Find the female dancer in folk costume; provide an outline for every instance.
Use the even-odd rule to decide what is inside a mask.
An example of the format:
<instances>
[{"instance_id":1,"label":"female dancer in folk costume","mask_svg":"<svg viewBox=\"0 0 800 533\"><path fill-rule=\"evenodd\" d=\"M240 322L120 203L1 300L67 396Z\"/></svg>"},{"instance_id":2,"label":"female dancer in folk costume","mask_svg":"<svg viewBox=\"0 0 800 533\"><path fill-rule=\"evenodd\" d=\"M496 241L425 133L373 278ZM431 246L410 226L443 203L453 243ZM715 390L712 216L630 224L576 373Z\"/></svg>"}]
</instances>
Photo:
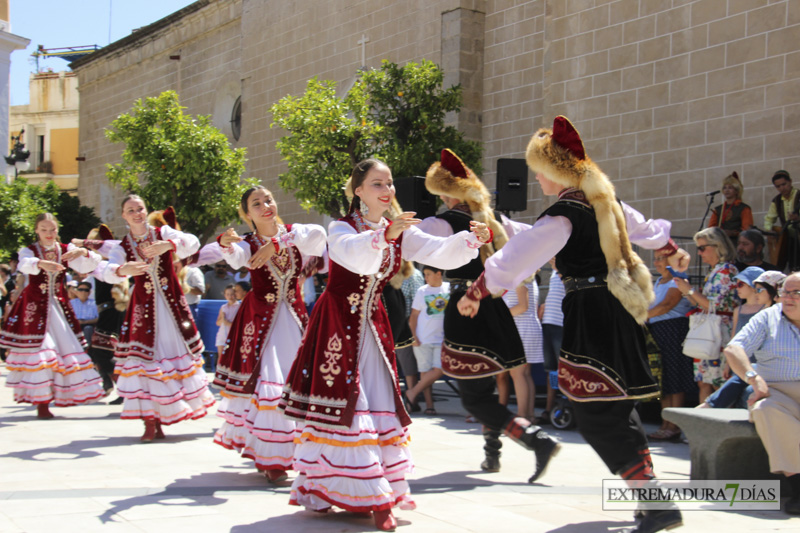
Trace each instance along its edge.
<instances>
[{"instance_id":1,"label":"female dancer in folk costume","mask_svg":"<svg viewBox=\"0 0 800 533\"><path fill-rule=\"evenodd\" d=\"M103 277L108 260L102 260L92 274L95 279L95 299L98 309L99 317L93 333L88 352L103 381L103 386L106 396L113 391L116 377L114 373L115 367L114 353L129 300L129 286L127 280L115 285L104 282ZM119 241L113 240L113 235L106 224L101 224L98 228L92 229L86 239L73 239L73 244L91 249L101 254L108 254ZM120 404L124 401L121 396L109 404Z\"/></svg>"},{"instance_id":2,"label":"female dancer in folk costume","mask_svg":"<svg viewBox=\"0 0 800 533\"><path fill-rule=\"evenodd\" d=\"M58 242L58 221L51 213L43 213L36 218L35 231L39 241L19 251L19 271L28 275L28 283L14 304L0 332L0 346L9 350L6 363L9 373L6 380L7 386L14 388L14 400L19 403L30 403L37 406L37 416L42 419L53 418L48 406L52 402L56 406L70 406L94 401L103 396L101 380L85 351L86 341L68 299L65 284L66 265L79 273L91 272L100 260L100 256L94 252Z\"/></svg>"},{"instance_id":3,"label":"female dancer in folk costume","mask_svg":"<svg viewBox=\"0 0 800 533\"><path fill-rule=\"evenodd\" d=\"M104 278L107 283L118 283L130 276L137 276L115 354L117 359L118 393L125 398L121 418L126 419L144 419L145 427L142 443L165 437L160 426L203 417L215 400L208 390L201 355L204 347L173 269L173 252L179 257L187 257L199 249L197 237L165 226L155 228L147 224L147 211L143 200L138 195L128 195L122 202L122 218L128 223L130 231L110 253Z\"/></svg>"},{"instance_id":4,"label":"female dancer in folk costume","mask_svg":"<svg viewBox=\"0 0 800 533\"><path fill-rule=\"evenodd\" d=\"M323 513L334 505L352 512L372 515L379 530L394 530L397 524L390 510L396 505L409 509L415 508L404 476L413 468L408 446L410 418L404 408L397 377L394 343L388 318L380 297L384 286L400 268L401 258L449 268L465 263L476 256L481 243L478 238L489 239L489 232L484 224L474 224L472 233L465 231L446 239L429 236L411 227L420 221L410 213L402 213L392 223L381 216L391 205L395 193L390 169L380 161L368 159L355 166L348 185L355 196L347 216L329 226L329 281L326 289L315 305L309 326L287 380L279 407L289 417L299 421L293 468L299 472L292 486L290 503Z\"/></svg>"},{"instance_id":5,"label":"female dancer in folk costume","mask_svg":"<svg viewBox=\"0 0 800 533\"><path fill-rule=\"evenodd\" d=\"M504 248L486 262L485 272L458 303L458 310L470 316L479 310L481 299L493 292L511 290L555 255L557 267L562 276L567 294L563 301L564 333L559 365L559 388L571 399L581 434L600 456L612 472L621 476L633 487L655 478L646 437L634 406L636 399L658 396L658 388L649 370L643 326L653 294L649 271L631 248L631 242L669 256L672 266L683 271L688 265L689 256L669 239L670 223L664 220L646 221L642 215L616 199L614 188L607 176L586 156L579 134L565 117L556 117L553 129L539 129L528 145L526 158L545 194L559 197L531 228L512 237ZM679 526L683 522L680 512L675 508L664 510L645 510L635 532L652 532Z\"/></svg>"},{"instance_id":6,"label":"female dancer in folk costume","mask_svg":"<svg viewBox=\"0 0 800 533\"><path fill-rule=\"evenodd\" d=\"M299 279L305 264L324 254L326 245L326 234L323 227L313 224L283 225L278 218L277 203L269 190L261 185L246 190L241 199L241 216L254 231L240 238L231 228L219 238L223 257L234 270L247 266L251 274L252 290L247 293L231 326L226 345L217 365L214 384L221 387L222 400L217 414L226 420L214 436L214 442L254 460L258 470L264 473L271 482L283 481L292 467L295 432L295 422L281 416L277 409L282 389L308 323L308 315L300 291Z\"/></svg>"}]
</instances>

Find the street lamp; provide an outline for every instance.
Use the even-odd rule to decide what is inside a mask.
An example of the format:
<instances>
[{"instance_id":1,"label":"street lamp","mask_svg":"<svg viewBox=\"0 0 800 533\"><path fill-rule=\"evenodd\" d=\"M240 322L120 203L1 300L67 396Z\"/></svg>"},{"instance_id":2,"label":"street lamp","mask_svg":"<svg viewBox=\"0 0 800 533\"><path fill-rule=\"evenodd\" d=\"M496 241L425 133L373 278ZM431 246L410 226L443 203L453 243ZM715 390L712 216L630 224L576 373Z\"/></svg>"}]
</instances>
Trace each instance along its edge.
<instances>
[{"instance_id":1,"label":"street lamp","mask_svg":"<svg viewBox=\"0 0 800 533\"><path fill-rule=\"evenodd\" d=\"M16 179L19 171L24 171L29 169L30 165L28 159L30 155L29 151L25 149L25 145L21 141L22 136L25 132L24 127L17 136L11 136L11 139L14 145L9 155L5 156L5 160L8 165L14 167L14 179ZM10 167L8 170L8 180L10 184Z\"/></svg>"}]
</instances>

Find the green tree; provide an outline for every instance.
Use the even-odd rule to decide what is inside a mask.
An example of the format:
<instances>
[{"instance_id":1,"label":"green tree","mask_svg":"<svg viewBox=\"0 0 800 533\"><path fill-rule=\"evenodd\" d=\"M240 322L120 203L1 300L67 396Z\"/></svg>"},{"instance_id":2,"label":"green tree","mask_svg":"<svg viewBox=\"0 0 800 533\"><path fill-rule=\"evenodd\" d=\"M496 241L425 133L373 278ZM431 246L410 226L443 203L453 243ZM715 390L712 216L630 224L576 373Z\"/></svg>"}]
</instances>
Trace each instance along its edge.
<instances>
[{"instance_id":1,"label":"green tree","mask_svg":"<svg viewBox=\"0 0 800 533\"><path fill-rule=\"evenodd\" d=\"M273 126L282 128L289 133L278 141L277 146L289 169L278 177L281 188L294 194L304 208L337 217L344 213L347 205L342 190L354 164L367 157L379 157L388 163L395 177L424 175L430 164L437 160L442 148L452 148L475 172L480 173L481 148L479 143L465 139L457 129L444 123L446 113L459 111L461 106L461 88L457 85L443 90L443 71L432 62L424 60L420 63L409 63L402 67L385 60L379 70L362 72L351 89L341 98L336 95L336 82L310 79L304 94L299 97L288 95L272 106Z\"/></svg>"},{"instance_id":2,"label":"green tree","mask_svg":"<svg viewBox=\"0 0 800 533\"><path fill-rule=\"evenodd\" d=\"M211 124L209 116L192 117L183 113L184 108L179 105L178 95L173 91L166 91L159 96L136 101L130 113L121 115L110 124L105 136L113 143L125 143L126 147L122 155L122 163L107 166L107 176L110 182L128 191L142 196L150 208L160 210L172 204L175 209L182 227L206 243L218 226L236 221L239 197L247 187L258 183L255 179L240 180L245 168L245 148L232 149L226 136Z\"/></svg>"},{"instance_id":3,"label":"green tree","mask_svg":"<svg viewBox=\"0 0 800 533\"><path fill-rule=\"evenodd\" d=\"M99 225L101 221L96 215L93 209L81 205L79 199L63 192L51 181L43 186L29 184L24 178L20 177L10 184L0 185L0 261L6 261L12 253L32 243L35 239L35 219L40 213L49 212L55 215L59 221L59 238L66 243L75 237L85 237L89 230Z\"/></svg>"},{"instance_id":4,"label":"green tree","mask_svg":"<svg viewBox=\"0 0 800 533\"><path fill-rule=\"evenodd\" d=\"M336 96L336 82L313 79L308 82L306 92L301 97L287 96L271 107L273 122L270 127L278 126L290 132L278 141L277 148L288 164L289 170L279 176L279 184L283 189L294 193L295 197L307 211L312 208L319 212L338 218L346 209L346 200L343 190L343 185L355 164L374 152L373 141L380 128L371 117L363 82L359 79L350 91L341 99Z\"/></svg>"},{"instance_id":5,"label":"green tree","mask_svg":"<svg viewBox=\"0 0 800 533\"><path fill-rule=\"evenodd\" d=\"M53 208L59 221L59 236L62 242L68 243L73 238L85 238L92 229L98 227L102 222L92 208L81 204L79 198L63 192L58 195L57 203Z\"/></svg>"}]
</instances>

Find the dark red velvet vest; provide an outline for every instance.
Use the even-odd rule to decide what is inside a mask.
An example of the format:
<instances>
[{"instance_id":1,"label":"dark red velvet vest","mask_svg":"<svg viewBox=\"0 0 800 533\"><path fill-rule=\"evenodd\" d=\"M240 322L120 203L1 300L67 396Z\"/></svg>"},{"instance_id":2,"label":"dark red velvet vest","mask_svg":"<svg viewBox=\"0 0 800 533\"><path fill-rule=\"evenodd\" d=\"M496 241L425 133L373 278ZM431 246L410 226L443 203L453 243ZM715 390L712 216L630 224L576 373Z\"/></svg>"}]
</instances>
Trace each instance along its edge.
<instances>
[{"instance_id":1,"label":"dark red velvet vest","mask_svg":"<svg viewBox=\"0 0 800 533\"><path fill-rule=\"evenodd\" d=\"M280 302L285 301L301 331L305 331L308 321L308 314L300 294L299 277L302 270L302 257L300 252L295 246L288 246L273 256L267 264L257 269L250 269L252 290L246 295L232 324L226 346L217 364L214 384L225 389L228 393L236 395L250 395L254 392L260 373L262 349L272 334ZM249 234L243 238L250 246L251 254L255 254L259 247L256 236ZM287 225L286 230L291 232L291 226Z\"/></svg>"},{"instance_id":2,"label":"dark red velvet vest","mask_svg":"<svg viewBox=\"0 0 800 533\"><path fill-rule=\"evenodd\" d=\"M380 297L385 285L400 269L402 235L383 250L383 258L378 273L371 275L360 275L347 269L333 261L329 261L329 281L327 287L314 306L310 322L284 387L279 407L287 417L325 426L351 426L359 393L359 380L358 359L362 350L362 339L367 335L373 336L394 385L395 409L400 423L405 427L412 422L404 408L398 382L393 337L388 317ZM342 219L358 231L357 225L352 215Z\"/></svg>"},{"instance_id":3,"label":"dark red velvet vest","mask_svg":"<svg viewBox=\"0 0 800 533\"><path fill-rule=\"evenodd\" d=\"M0 346L16 352L35 352L39 349L44 339L49 315L49 297L51 293L63 312L70 327L82 345L87 347L82 330L70 304L65 285L65 270L57 272L49 272L40 269L38 274L28 276L28 283L13 306L0 332ZM68 266L61 258L67 250L67 244L57 244L58 256L56 262ZM42 251L38 243L28 247L38 259L43 259Z\"/></svg>"},{"instance_id":4,"label":"dark red velvet vest","mask_svg":"<svg viewBox=\"0 0 800 533\"><path fill-rule=\"evenodd\" d=\"M161 293L191 355L198 355L202 353L204 346L193 319L184 295L174 271L171 253L165 253L153 258L150 268L146 274L136 277L127 311L115 352L116 358L137 357L147 361L153 361L157 327L155 320L156 293ZM126 261L143 261L136 251L136 246L131 235L127 234L120 244L126 252ZM160 228L149 227L148 231L154 232L154 240L162 240ZM159 317L160 321L169 320L171 317Z\"/></svg>"}]
</instances>

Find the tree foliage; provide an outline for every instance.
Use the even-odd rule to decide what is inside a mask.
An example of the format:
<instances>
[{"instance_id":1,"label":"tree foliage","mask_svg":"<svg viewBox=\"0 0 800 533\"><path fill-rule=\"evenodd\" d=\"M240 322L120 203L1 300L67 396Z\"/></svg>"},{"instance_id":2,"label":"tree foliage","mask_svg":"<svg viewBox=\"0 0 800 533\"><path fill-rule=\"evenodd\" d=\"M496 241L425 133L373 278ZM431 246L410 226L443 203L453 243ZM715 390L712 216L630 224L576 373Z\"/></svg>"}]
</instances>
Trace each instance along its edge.
<instances>
[{"instance_id":1,"label":"tree foliage","mask_svg":"<svg viewBox=\"0 0 800 533\"><path fill-rule=\"evenodd\" d=\"M6 262L11 254L35 241L35 219L40 213L49 212L55 215L59 220L60 226L59 235L62 242L67 242L74 237L85 237L88 231L101 223L92 208L81 205L77 197L73 197L63 192L51 181L43 186L29 184L25 179L20 177L9 184L0 184L0 261Z\"/></svg>"},{"instance_id":2,"label":"tree foliage","mask_svg":"<svg viewBox=\"0 0 800 533\"><path fill-rule=\"evenodd\" d=\"M289 169L278 177L281 188L295 194L303 207L336 217L344 213L346 206L342 188L354 164L367 157L377 157L387 162L395 177L423 175L444 147L452 149L476 172L480 174L481 148L479 143L464 139L462 133L452 126L444 125L447 112L459 112L461 105L461 86L442 88L443 71L432 62L424 60L420 63L409 63L402 67L384 60L381 69L361 72L352 88L341 98L336 95L336 82L311 79L303 95L285 97L272 106L273 126L282 128L289 133L278 141L277 146Z\"/></svg>"},{"instance_id":3,"label":"tree foliage","mask_svg":"<svg viewBox=\"0 0 800 533\"><path fill-rule=\"evenodd\" d=\"M183 229L200 237L201 242L206 242L218 226L234 222L237 217L238 200L246 188L258 181L253 179L240 180L245 168L245 148L232 149L226 136L211 124L209 115L193 117L185 114L174 91L167 91L156 97L137 100L130 113L119 115L106 131L106 136L112 143L125 143L121 164L107 165L107 176L110 182L129 192L141 195L150 209L163 209L172 204Z\"/></svg>"}]
</instances>

